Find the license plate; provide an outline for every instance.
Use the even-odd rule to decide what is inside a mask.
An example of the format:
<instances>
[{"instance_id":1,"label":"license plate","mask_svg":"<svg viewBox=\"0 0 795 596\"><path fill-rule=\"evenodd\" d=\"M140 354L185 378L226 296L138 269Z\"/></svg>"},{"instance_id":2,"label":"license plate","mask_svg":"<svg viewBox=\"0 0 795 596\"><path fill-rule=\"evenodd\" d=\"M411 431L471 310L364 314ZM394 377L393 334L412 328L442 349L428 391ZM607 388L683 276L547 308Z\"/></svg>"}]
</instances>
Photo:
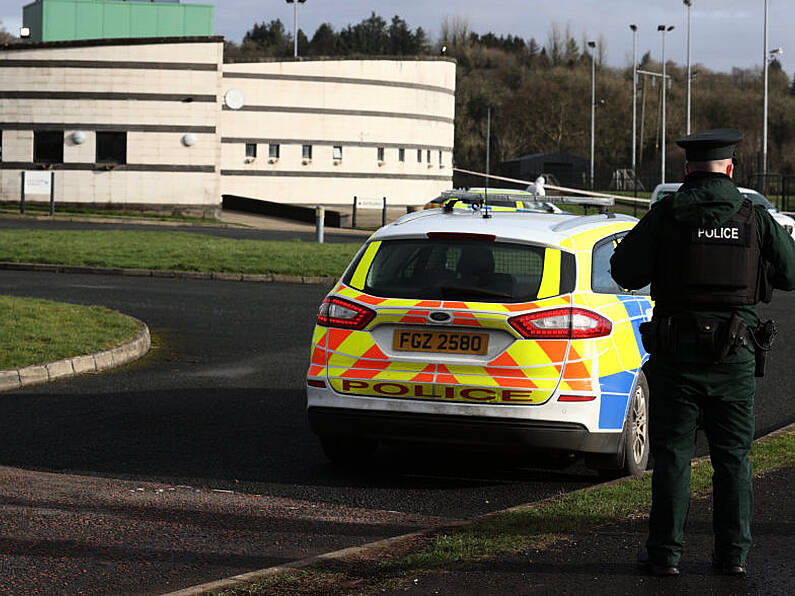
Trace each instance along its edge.
<instances>
[{"instance_id":1,"label":"license plate","mask_svg":"<svg viewBox=\"0 0 795 596\"><path fill-rule=\"evenodd\" d=\"M430 352L436 352L462 354L485 355L488 349L488 333L478 333L445 331L395 330L393 337L393 349L397 351Z\"/></svg>"}]
</instances>

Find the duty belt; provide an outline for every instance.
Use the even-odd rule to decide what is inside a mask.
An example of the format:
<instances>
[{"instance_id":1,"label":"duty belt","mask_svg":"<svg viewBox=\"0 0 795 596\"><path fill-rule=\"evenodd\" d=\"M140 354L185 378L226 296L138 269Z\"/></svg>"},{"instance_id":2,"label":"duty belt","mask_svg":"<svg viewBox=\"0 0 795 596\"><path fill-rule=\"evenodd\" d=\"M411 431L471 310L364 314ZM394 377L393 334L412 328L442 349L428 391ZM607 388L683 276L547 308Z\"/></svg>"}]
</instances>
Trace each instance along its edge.
<instances>
[{"instance_id":1,"label":"duty belt","mask_svg":"<svg viewBox=\"0 0 795 596\"><path fill-rule=\"evenodd\" d=\"M761 323L752 330L735 311L729 320L691 315L680 315L665 317L656 317L650 322L641 324L639 328L643 345L648 353L661 356L668 360L686 363L721 363L743 346L749 347L754 351L756 362L755 376L760 377L764 376L767 352L772 348L773 339L776 333L775 323L771 320Z\"/></svg>"}]
</instances>

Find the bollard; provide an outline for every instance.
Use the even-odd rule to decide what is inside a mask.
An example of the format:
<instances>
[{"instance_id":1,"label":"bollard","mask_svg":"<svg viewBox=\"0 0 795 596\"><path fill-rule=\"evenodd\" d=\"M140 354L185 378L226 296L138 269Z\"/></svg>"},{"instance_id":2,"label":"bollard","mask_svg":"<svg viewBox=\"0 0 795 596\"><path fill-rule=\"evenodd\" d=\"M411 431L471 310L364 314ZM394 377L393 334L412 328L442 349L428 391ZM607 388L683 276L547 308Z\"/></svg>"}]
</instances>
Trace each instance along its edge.
<instances>
[{"instance_id":1,"label":"bollard","mask_svg":"<svg viewBox=\"0 0 795 596\"><path fill-rule=\"evenodd\" d=\"M324 230L325 208L322 206L316 206L316 240L319 244L324 242Z\"/></svg>"},{"instance_id":2,"label":"bollard","mask_svg":"<svg viewBox=\"0 0 795 596\"><path fill-rule=\"evenodd\" d=\"M50 200L49 215L54 216L55 209L54 208L54 172L51 172L50 189Z\"/></svg>"}]
</instances>

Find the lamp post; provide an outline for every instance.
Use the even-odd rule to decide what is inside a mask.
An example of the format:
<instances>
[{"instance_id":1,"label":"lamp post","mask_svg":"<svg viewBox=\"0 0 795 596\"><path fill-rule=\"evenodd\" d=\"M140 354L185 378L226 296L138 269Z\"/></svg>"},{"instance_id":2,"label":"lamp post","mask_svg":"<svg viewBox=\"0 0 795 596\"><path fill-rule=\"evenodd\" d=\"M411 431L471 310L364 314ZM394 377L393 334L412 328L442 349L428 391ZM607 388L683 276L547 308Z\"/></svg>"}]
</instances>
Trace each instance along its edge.
<instances>
[{"instance_id":1,"label":"lamp post","mask_svg":"<svg viewBox=\"0 0 795 596\"><path fill-rule=\"evenodd\" d=\"M632 148L631 165L634 183L635 194L637 191L636 153L637 151L636 140L637 134L636 130L637 126L637 117L636 119L637 108L637 24L630 24L629 26L633 33L633 84L632 107Z\"/></svg>"},{"instance_id":2,"label":"lamp post","mask_svg":"<svg viewBox=\"0 0 795 596\"><path fill-rule=\"evenodd\" d=\"M484 199L487 200L488 189L490 178L490 142L491 120L491 115L492 105L490 102L487 106L487 124L486 147L486 160L485 169L486 173L485 182L485 188Z\"/></svg>"},{"instance_id":3,"label":"lamp post","mask_svg":"<svg viewBox=\"0 0 795 596\"><path fill-rule=\"evenodd\" d=\"M305 3L307 0L285 0L289 4L294 4L294 57L298 58L298 39L297 35L298 29L298 18L297 7L299 3Z\"/></svg>"},{"instance_id":4,"label":"lamp post","mask_svg":"<svg viewBox=\"0 0 795 596\"><path fill-rule=\"evenodd\" d=\"M691 48L691 8L694 0L683 0L683 2L687 7L687 80L686 103L686 135L689 135L691 131Z\"/></svg>"},{"instance_id":5,"label":"lamp post","mask_svg":"<svg viewBox=\"0 0 795 596\"><path fill-rule=\"evenodd\" d=\"M665 35L674 29L674 26L659 25L657 30L661 32L662 44L662 110L661 133L661 183L665 184L666 156L666 73L665 50Z\"/></svg>"},{"instance_id":6,"label":"lamp post","mask_svg":"<svg viewBox=\"0 0 795 596\"><path fill-rule=\"evenodd\" d=\"M768 118L768 78L769 62L777 55L783 54L783 48L778 48L768 52L768 23L769 5L768 0L765 0L764 9L764 31L763 54L763 114L762 137L762 144L760 160L761 161L760 168L762 176L762 184L766 186L767 164Z\"/></svg>"},{"instance_id":7,"label":"lamp post","mask_svg":"<svg viewBox=\"0 0 795 596\"><path fill-rule=\"evenodd\" d=\"M595 92L595 62L594 49L597 44L593 41L588 41L587 44L590 49L591 47L591 60L592 64L591 75L591 110L590 133L590 189L593 190L594 186L594 159L595 137L595 107L596 103Z\"/></svg>"},{"instance_id":8,"label":"lamp post","mask_svg":"<svg viewBox=\"0 0 795 596\"><path fill-rule=\"evenodd\" d=\"M767 19L766 17L765 28L765 52L764 67L763 114L762 147L761 157L762 191L766 190L767 184L767 167L768 161L767 157L768 131L768 77L769 63L778 55L783 54L783 48L777 48L773 50L767 51ZM765 4L767 10L767 0Z\"/></svg>"},{"instance_id":9,"label":"lamp post","mask_svg":"<svg viewBox=\"0 0 795 596\"><path fill-rule=\"evenodd\" d=\"M768 0L764 1L764 28L763 51L763 113L762 136L762 143L760 159L760 171L763 182L766 178L767 170L767 152L768 114L768 67L769 63L768 42L768 15L769 9Z\"/></svg>"}]
</instances>

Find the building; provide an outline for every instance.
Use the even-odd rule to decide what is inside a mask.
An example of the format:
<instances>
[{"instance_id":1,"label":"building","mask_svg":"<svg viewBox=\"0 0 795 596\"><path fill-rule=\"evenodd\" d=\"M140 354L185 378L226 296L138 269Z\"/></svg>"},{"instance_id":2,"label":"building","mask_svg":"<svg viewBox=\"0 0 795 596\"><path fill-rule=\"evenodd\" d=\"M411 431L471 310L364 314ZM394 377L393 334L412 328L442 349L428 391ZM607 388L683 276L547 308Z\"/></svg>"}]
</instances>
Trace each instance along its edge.
<instances>
[{"instance_id":1,"label":"building","mask_svg":"<svg viewBox=\"0 0 795 596\"><path fill-rule=\"evenodd\" d=\"M223 63L223 37L204 36L66 41L0 46L0 202L19 202L23 170L49 169L55 173L55 203L157 209L214 215L220 207L223 193L292 204L348 205L354 197L387 197L390 204L421 204L451 185L455 78L455 62L447 58L389 59L307 59L231 64Z\"/></svg>"},{"instance_id":2,"label":"building","mask_svg":"<svg viewBox=\"0 0 795 596\"><path fill-rule=\"evenodd\" d=\"M587 182L588 160L563 151L556 152L532 154L501 162L499 166L500 174L507 177L533 181L540 175L545 175L557 184L568 187L584 188Z\"/></svg>"},{"instance_id":3,"label":"building","mask_svg":"<svg viewBox=\"0 0 795 596\"><path fill-rule=\"evenodd\" d=\"M30 30L30 40L35 42L66 41L91 39L173 37L196 36L210 36L214 34L214 6L203 4L181 4L179 0L36 0L23 7L23 26Z\"/></svg>"}]
</instances>

